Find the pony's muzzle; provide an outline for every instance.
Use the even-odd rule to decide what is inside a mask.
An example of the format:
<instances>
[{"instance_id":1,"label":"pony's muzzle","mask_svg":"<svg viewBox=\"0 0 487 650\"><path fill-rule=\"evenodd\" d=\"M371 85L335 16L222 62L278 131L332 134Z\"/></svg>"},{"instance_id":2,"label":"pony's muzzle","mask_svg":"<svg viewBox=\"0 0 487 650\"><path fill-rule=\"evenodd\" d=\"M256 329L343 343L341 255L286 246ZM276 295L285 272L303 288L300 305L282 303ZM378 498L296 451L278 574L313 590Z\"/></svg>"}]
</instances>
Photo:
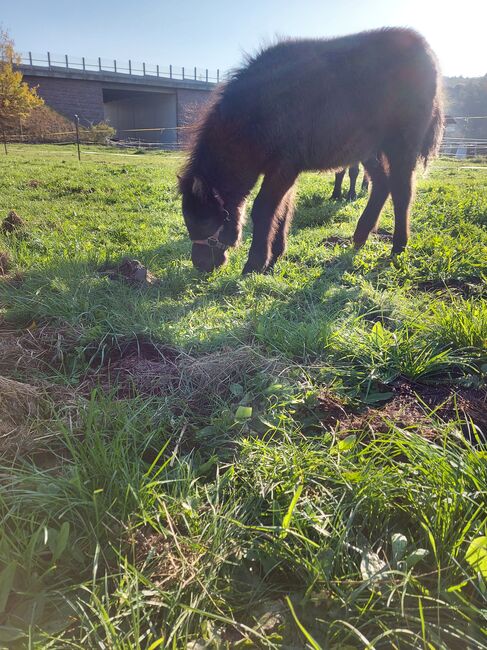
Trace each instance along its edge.
<instances>
[{"instance_id":1,"label":"pony's muzzle","mask_svg":"<svg viewBox=\"0 0 487 650\"><path fill-rule=\"evenodd\" d=\"M192 250L191 257L193 265L199 270L207 273L212 271L226 263L227 259L227 255L226 251L218 248L216 248L203 244L194 243L192 246Z\"/></svg>"}]
</instances>

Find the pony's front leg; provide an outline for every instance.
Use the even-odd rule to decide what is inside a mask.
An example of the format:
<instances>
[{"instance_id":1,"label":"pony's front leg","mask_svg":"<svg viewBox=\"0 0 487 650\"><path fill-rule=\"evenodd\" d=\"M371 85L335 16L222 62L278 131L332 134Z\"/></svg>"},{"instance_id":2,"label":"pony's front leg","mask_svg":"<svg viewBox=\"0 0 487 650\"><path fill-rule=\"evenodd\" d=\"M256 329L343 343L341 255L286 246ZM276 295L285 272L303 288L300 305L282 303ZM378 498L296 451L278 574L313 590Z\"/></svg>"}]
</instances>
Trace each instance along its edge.
<instances>
[{"instance_id":1,"label":"pony's front leg","mask_svg":"<svg viewBox=\"0 0 487 650\"><path fill-rule=\"evenodd\" d=\"M243 270L243 274L254 272L265 272L272 258L272 247L280 221L277 213L285 195L295 182L296 174L280 169L273 172L266 174L259 192L253 204L251 215L253 226L253 236L248 258Z\"/></svg>"},{"instance_id":2,"label":"pony's front leg","mask_svg":"<svg viewBox=\"0 0 487 650\"><path fill-rule=\"evenodd\" d=\"M275 214L275 218L277 222L276 234L272 243L272 254L271 259L266 269L267 274L271 272L279 258L284 254L287 247L287 237L294 213L295 188L292 187L283 198L279 207Z\"/></svg>"}]
</instances>

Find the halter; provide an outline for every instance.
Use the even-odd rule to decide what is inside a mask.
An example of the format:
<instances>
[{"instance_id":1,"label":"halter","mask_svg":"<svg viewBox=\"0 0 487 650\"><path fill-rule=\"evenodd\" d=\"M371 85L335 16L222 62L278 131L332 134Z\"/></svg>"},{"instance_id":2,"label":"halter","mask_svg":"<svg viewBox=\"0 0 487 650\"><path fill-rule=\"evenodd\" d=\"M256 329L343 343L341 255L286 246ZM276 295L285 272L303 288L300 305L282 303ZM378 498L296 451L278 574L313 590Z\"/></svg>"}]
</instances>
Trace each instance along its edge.
<instances>
[{"instance_id":1,"label":"halter","mask_svg":"<svg viewBox=\"0 0 487 650\"><path fill-rule=\"evenodd\" d=\"M222 224L217 230L214 234L205 239L199 240L191 240L193 244L205 245L211 248L218 249L224 251L230 246L224 243L219 240L219 236L225 224ZM226 212L225 222L229 222L230 220L228 211L224 210L225 214Z\"/></svg>"}]
</instances>

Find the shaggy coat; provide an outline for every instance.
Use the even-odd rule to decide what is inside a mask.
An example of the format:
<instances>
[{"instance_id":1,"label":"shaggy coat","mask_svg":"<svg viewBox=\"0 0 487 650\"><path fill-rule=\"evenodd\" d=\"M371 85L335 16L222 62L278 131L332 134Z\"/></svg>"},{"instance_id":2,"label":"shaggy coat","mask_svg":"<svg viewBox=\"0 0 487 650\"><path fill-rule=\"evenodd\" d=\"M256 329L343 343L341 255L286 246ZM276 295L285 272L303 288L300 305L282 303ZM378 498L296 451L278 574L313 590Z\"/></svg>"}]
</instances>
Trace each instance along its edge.
<instances>
[{"instance_id":1,"label":"shaggy coat","mask_svg":"<svg viewBox=\"0 0 487 650\"><path fill-rule=\"evenodd\" d=\"M183 214L192 244L192 259L197 268L209 271L225 262L227 249L239 242L245 211L245 200L261 174L265 176L252 208L253 238L244 272L269 270L284 251L293 209L294 185L301 171L341 169L362 160L372 185L368 203L359 220L354 236L355 246L362 246L375 226L388 195L392 194L395 216L393 253L400 253L407 244L409 212L413 189L413 176L417 161L434 155L441 139L443 120L439 72L435 56L424 39L411 29L388 28L334 39L285 40L263 51L253 58L217 91L197 130L188 161L180 180Z\"/></svg>"}]
</instances>

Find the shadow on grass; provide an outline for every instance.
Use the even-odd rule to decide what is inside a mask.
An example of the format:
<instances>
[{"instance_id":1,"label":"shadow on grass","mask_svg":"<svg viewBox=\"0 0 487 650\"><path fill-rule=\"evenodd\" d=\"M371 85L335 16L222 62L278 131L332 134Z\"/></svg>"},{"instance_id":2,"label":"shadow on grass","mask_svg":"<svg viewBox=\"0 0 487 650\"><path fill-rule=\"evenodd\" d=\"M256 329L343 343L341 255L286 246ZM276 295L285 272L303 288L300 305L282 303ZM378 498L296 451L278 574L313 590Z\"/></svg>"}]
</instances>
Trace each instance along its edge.
<instances>
[{"instance_id":1,"label":"shadow on grass","mask_svg":"<svg viewBox=\"0 0 487 650\"><path fill-rule=\"evenodd\" d=\"M254 345L254 341L266 344L270 353L300 358L304 350L319 355L325 331L339 311L340 304L350 298L349 290L338 287L333 296L323 297L334 285L339 285L343 273L350 268L354 251L340 248L320 275L296 289L291 288L283 276L251 276L203 275L193 269L189 261L189 242L182 238L149 249L129 251L109 261L116 265L125 257L136 257L160 279L158 284L136 286L100 273L100 260L64 261L27 272L16 282L1 281L0 286L0 299L5 308L5 320L9 327L40 327L47 323L50 330L59 329L58 345L65 369L69 369L69 383L75 382L89 365L89 359L101 351L118 345L117 341L138 337L190 352L207 353L218 349ZM279 335L273 342L268 334L279 331ZM63 335L69 328L71 334L63 340ZM293 333L288 336L285 332L288 325Z\"/></svg>"},{"instance_id":2,"label":"shadow on grass","mask_svg":"<svg viewBox=\"0 0 487 650\"><path fill-rule=\"evenodd\" d=\"M328 225L338 219L342 211L348 206L353 205L353 203L348 202L344 199L336 200L328 200L324 197L322 192L314 192L305 194L299 195L296 204L295 214L293 220L292 231L296 231Z\"/></svg>"}]
</instances>

